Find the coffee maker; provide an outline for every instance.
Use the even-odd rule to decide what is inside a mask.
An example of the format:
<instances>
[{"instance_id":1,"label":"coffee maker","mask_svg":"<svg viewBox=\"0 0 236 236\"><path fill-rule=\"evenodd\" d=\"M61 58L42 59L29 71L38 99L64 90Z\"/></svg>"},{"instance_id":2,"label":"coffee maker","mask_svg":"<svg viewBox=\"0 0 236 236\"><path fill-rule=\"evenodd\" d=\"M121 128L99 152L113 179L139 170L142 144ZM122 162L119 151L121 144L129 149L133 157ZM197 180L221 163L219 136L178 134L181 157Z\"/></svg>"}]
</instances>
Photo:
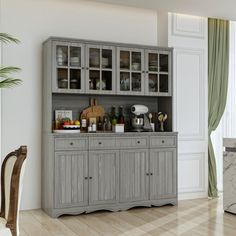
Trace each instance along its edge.
<instances>
[{"instance_id":1,"label":"coffee maker","mask_svg":"<svg viewBox=\"0 0 236 236\"><path fill-rule=\"evenodd\" d=\"M131 106L131 113L133 113L133 117L131 119L131 124L132 128L131 131L136 132L148 132L152 131L152 128L149 119L147 115L148 111L148 107L144 105L135 105Z\"/></svg>"}]
</instances>

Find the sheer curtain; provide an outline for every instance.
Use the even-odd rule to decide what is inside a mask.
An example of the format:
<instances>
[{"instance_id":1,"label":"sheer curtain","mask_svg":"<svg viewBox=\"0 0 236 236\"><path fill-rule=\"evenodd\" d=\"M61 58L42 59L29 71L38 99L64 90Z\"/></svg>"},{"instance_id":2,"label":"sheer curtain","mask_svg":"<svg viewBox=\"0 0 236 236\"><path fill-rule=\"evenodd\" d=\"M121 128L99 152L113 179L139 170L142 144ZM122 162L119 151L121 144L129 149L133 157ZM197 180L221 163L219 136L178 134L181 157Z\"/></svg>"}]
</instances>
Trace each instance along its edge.
<instances>
[{"instance_id":1,"label":"sheer curtain","mask_svg":"<svg viewBox=\"0 0 236 236\"><path fill-rule=\"evenodd\" d=\"M230 44L229 67L229 71L228 90L226 107L220 123L216 130L212 133L211 137L214 150L215 154L217 170L217 180L219 192L223 190L223 158L222 154L223 150L223 137L232 137L236 138L236 22L230 22Z\"/></svg>"}]
</instances>

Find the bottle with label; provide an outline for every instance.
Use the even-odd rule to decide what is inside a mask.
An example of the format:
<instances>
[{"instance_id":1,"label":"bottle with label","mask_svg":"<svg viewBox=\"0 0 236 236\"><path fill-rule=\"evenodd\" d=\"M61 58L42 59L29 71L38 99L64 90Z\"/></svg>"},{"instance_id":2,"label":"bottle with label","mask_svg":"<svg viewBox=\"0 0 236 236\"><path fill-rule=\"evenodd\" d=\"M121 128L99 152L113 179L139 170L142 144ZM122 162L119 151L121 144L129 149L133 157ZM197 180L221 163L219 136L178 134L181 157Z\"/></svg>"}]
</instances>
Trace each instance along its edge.
<instances>
[{"instance_id":1,"label":"bottle with label","mask_svg":"<svg viewBox=\"0 0 236 236\"><path fill-rule=\"evenodd\" d=\"M108 117L105 115L103 118L103 131L108 131Z\"/></svg>"},{"instance_id":2,"label":"bottle with label","mask_svg":"<svg viewBox=\"0 0 236 236\"><path fill-rule=\"evenodd\" d=\"M102 131L103 129L103 127L101 118L100 116L98 120L97 127L98 131Z\"/></svg>"},{"instance_id":3,"label":"bottle with label","mask_svg":"<svg viewBox=\"0 0 236 236\"><path fill-rule=\"evenodd\" d=\"M92 132L96 132L97 130L96 125L97 124L93 122L92 125Z\"/></svg>"},{"instance_id":4,"label":"bottle with label","mask_svg":"<svg viewBox=\"0 0 236 236\"><path fill-rule=\"evenodd\" d=\"M87 120L85 116L86 115L81 115L81 132L87 132Z\"/></svg>"},{"instance_id":5,"label":"bottle with label","mask_svg":"<svg viewBox=\"0 0 236 236\"><path fill-rule=\"evenodd\" d=\"M119 108L119 112L117 122L119 124L125 124L125 120L123 110L123 106L120 106Z\"/></svg>"},{"instance_id":6,"label":"bottle with label","mask_svg":"<svg viewBox=\"0 0 236 236\"><path fill-rule=\"evenodd\" d=\"M111 123L112 125L116 125L117 121L116 112L116 110L115 106L112 106L111 111Z\"/></svg>"}]
</instances>

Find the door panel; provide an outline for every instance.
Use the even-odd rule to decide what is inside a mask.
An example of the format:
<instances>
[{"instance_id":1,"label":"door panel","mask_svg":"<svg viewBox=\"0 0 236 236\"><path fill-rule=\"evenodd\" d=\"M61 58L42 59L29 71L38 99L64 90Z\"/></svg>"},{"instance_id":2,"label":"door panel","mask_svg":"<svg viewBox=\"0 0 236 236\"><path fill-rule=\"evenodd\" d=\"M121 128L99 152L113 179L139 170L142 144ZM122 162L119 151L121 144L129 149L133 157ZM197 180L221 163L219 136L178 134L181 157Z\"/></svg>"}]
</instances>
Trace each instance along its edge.
<instances>
[{"instance_id":1,"label":"door panel","mask_svg":"<svg viewBox=\"0 0 236 236\"><path fill-rule=\"evenodd\" d=\"M149 176L147 175L148 171L148 149L135 150L122 150L120 154L120 202L126 202L135 201L148 200L148 193L149 189L148 188Z\"/></svg>"},{"instance_id":2,"label":"door panel","mask_svg":"<svg viewBox=\"0 0 236 236\"><path fill-rule=\"evenodd\" d=\"M118 47L117 50L117 69L118 67L117 74L117 94L134 95L143 95L144 93L144 51L143 49L133 48L124 48Z\"/></svg>"},{"instance_id":3,"label":"door panel","mask_svg":"<svg viewBox=\"0 0 236 236\"><path fill-rule=\"evenodd\" d=\"M110 151L93 151L89 152L89 204L92 205L107 203L113 203L117 201L118 193L118 167L119 163L118 162L119 152L112 150Z\"/></svg>"},{"instance_id":4,"label":"door panel","mask_svg":"<svg viewBox=\"0 0 236 236\"><path fill-rule=\"evenodd\" d=\"M176 197L177 193L177 188L176 190L177 185L176 158L176 149L172 148L168 148L170 149L154 149L150 150L150 199L153 200L165 198L172 198Z\"/></svg>"},{"instance_id":5,"label":"door panel","mask_svg":"<svg viewBox=\"0 0 236 236\"><path fill-rule=\"evenodd\" d=\"M58 208L77 206L84 206L88 204L88 180L84 179L87 177L87 151L83 152L56 152L55 157L55 207Z\"/></svg>"}]
</instances>

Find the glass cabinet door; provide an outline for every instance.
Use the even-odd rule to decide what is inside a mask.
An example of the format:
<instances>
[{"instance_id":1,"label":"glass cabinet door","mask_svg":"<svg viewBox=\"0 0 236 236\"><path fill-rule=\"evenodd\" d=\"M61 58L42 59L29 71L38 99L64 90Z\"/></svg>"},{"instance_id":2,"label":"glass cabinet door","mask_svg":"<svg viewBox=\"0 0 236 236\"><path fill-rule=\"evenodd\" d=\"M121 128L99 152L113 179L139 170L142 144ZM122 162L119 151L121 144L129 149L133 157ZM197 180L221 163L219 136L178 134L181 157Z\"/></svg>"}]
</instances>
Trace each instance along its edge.
<instances>
[{"instance_id":1,"label":"glass cabinet door","mask_svg":"<svg viewBox=\"0 0 236 236\"><path fill-rule=\"evenodd\" d=\"M84 92L84 85L83 81L84 69L84 61L83 59L84 47L82 44L72 43L67 43L55 42L54 46L55 50L56 57L55 64L55 76L53 88L53 92L73 93L74 92Z\"/></svg>"},{"instance_id":2,"label":"glass cabinet door","mask_svg":"<svg viewBox=\"0 0 236 236\"><path fill-rule=\"evenodd\" d=\"M87 55L86 78L86 91L90 93L99 93L106 94L113 93L115 92L114 81L114 51L115 53L114 47L94 45L87 45L86 55Z\"/></svg>"},{"instance_id":3,"label":"glass cabinet door","mask_svg":"<svg viewBox=\"0 0 236 236\"><path fill-rule=\"evenodd\" d=\"M118 79L117 83L118 91L119 94L128 94L126 95L133 94L144 94L144 85L143 81L144 71L144 51L142 50L136 49L122 48L118 48Z\"/></svg>"},{"instance_id":4,"label":"glass cabinet door","mask_svg":"<svg viewBox=\"0 0 236 236\"><path fill-rule=\"evenodd\" d=\"M146 89L145 91L146 95L170 95L170 77L169 68L170 64L169 59L170 59L169 52L159 52L155 50L146 50L145 57L146 61L145 78Z\"/></svg>"}]
</instances>

